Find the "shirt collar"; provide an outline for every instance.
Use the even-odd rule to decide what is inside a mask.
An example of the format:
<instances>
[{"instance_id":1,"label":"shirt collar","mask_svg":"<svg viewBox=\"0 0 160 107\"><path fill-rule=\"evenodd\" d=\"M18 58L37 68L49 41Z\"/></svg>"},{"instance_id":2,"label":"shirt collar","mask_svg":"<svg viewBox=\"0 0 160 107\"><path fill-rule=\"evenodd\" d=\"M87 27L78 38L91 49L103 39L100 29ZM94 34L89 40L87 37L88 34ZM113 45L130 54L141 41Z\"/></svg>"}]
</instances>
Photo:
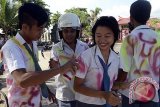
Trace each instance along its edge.
<instances>
[{"instance_id":1,"label":"shirt collar","mask_svg":"<svg viewBox=\"0 0 160 107\"><path fill-rule=\"evenodd\" d=\"M110 63L117 58L117 56L115 52L111 49L110 50L109 56L108 65ZM95 55L101 57L99 58L103 59L104 63L105 62L100 50L98 46L96 44L95 49Z\"/></svg>"},{"instance_id":2,"label":"shirt collar","mask_svg":"<svg viewBox=\"0 0 160 107\"><path fill-rule=\"evenodd\" d=\"M143 29L150 29L150 27L146 25L139 25L141 26L137 26L134 30Z\"/></svg>"},{"instance_id":3,"label":"shirt collar","mask_svg":"<svg viewBox=\"0 0 160 107\"><path fill-rule=\"evenodd\" d=\"M20 43L22 45L26 43L28 44L24 39L18 32L15 37ZM37 41L32 41L33 44L37 43L35 42Z\"/></svg>"},{"instance_id":4,"label":"shirt collar","mask_svg":"<svg viewBox=\"0 0 160 107\"><path fill-rule=\"evenodd\" d=\"M19 42L22 46L25 42L26 44L26 42L23 38L18 32L15 37Z\"/></svg>"},{"instance_id":5,"label":"shirt collar","mask_svg":"<svg viewBox=\"0 0 160 107\"><path fill-rule=\"evenodd\" d=\"M66 43L65 42L62 38L60 42L60 47L64 50L65 47L70 48L68 44ZM76 49L78 45L79 47L80 42L81 41L77 40L76 47Z\"/></svg>"}]
</instances>

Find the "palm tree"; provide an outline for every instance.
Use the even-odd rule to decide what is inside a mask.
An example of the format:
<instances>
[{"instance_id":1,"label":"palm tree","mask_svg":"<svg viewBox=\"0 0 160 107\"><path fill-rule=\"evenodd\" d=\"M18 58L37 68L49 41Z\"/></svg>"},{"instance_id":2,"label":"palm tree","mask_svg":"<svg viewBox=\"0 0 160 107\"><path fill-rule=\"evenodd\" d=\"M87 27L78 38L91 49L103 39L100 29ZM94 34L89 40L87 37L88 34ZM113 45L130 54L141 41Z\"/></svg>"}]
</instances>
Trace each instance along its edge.
<instances>
[{"instance_id":1,"label":"palm tree","mask_svg":"<svg viewBox=\"0 0 160 107\"><path fill-rule=\"evenodd\" d=\"M1 27L3 31L5 34L5 38L4 38L5 40L8 35L12 36L11 33L17 26L17 12L20 5L19 6L18 2L13 2L15 3L8 1L10 0L1 0L0 3L0 17L1 15L0 20L0 29Z\"/></svg>"},{"instance_id":2,"label":"palm tree","mask_svg":"<svg viewBox=\"0 0 160 107\"><path fill-rule=\"evenodd\" d=\"M91 26L93 26L93 25L97 19L98 17L98 16L102 10L101 8L96 7L95 10L90 10L91 13L90 18L91 22Z\"/></svg>"},{"instance_id":3,"label":"palm tree","mask_svg":"<svg viewBox=\"0 0 160 107\"><path fill-rule=\"evenodd\" d=\"M61 15L61 13L57 11L55 12L57 13L53 13L53 15L51 17L51 24L56 24L57 23L59 18Z\"/></svg>"}]
</instances>

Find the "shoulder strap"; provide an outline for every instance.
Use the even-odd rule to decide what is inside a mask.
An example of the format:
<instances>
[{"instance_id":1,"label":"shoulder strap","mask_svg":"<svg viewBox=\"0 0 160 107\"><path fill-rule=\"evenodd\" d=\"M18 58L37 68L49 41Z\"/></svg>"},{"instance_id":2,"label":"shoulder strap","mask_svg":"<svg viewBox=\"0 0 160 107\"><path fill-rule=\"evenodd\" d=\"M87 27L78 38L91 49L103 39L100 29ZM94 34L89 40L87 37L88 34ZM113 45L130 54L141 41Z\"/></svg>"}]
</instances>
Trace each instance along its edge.
<instances>
[{"instance_id":1,"label":"shoulder strap","mask_svg":"<svg viewBox=\"0 0 160 107\"><path fill-rule=\"evenodd\" d=\"M27 56L27 57L31 59L31 64L32 62L34 64L33 60L31 56L24 46L25 45L21 45L19 41L14 37L10 39L16 44L24 51Z\"/></svg>"}]
</instances>

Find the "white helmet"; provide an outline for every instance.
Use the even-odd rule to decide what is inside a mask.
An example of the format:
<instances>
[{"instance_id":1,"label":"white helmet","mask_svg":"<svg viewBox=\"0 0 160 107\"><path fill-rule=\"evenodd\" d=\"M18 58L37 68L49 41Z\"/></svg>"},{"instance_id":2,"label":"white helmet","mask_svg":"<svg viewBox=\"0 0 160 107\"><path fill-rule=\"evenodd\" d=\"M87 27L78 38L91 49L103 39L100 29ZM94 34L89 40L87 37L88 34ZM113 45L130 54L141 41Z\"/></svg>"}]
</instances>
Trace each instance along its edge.
<instances>
[{"instance_id":1,"label":"white helmet","mask_svg":"<svg viewBox=\"0 0 160 107\"><path fill-rule=\"evenodd\" d=\"M70 13L65 13L67 14L63 14L62 17L61 15L58 21L58 26L59 30L62 30L63 27L72 27L77 29L78 31L80 28L81 23L80 25L80 19L79 18L76 14Z\"/></svg>"}]
</instances>

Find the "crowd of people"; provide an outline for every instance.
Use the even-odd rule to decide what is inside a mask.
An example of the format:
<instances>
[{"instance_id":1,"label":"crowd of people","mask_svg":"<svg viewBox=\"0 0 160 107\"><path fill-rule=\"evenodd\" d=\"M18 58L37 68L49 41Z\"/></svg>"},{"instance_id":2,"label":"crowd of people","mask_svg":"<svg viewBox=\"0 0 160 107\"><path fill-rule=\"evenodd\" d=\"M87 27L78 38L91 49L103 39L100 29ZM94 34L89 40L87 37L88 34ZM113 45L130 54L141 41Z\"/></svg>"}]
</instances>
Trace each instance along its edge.
<instances>
[{"instance_id":1,"label":"crowd of people","mask_svg":"<svg viewBox=\"0 0 160 107\"><path fill-rule=\"evenodd\" d=\"M19 9L18 13L19 27L20 31L12 38L5 43L1 49L2 58L3 64L7 65L5 70L8 72L6 79L8 90L8 99L9 107L42 107L41 101L43 97L51 101L56 102L57 100L59 107L115 107L121 105L121 107L159 107L160 103L159 99L160 95L159 91L154 84L143 82L143 94L134 91L134 102L130 103L130 88L133 82L142 77L149 77L159 85L160 71L160 37L150 28L146 24L150 17L151 9L151 5L149 1L145 0L136 0L130 7L130 31L129 35L123 40L120 52L119 54L115 52L113 47L118 39L119 32L120 32L117 20L112 16L102 16L97 19L91 30L92 32L92 42L87 42L90 40L86 40L86 43L79 40L80 29L81 25L79 17L73 13L66 13L60 16L58 22L58 30L60 38L60 41L52 46L51 53L51 58L48 63L50 68L49 70L42 70L38 62L38 49L35 42L40 38L47 23L49 18L48 13L46 13L45 9L38 5L33 3L24 3ZM55 76L56 90L55 96L45 83L45 81ZM153 87L154 91L148 88L148 84ZM150 94L154 93L154 97L150 99Z\"/></svg>"}]
</instances>

